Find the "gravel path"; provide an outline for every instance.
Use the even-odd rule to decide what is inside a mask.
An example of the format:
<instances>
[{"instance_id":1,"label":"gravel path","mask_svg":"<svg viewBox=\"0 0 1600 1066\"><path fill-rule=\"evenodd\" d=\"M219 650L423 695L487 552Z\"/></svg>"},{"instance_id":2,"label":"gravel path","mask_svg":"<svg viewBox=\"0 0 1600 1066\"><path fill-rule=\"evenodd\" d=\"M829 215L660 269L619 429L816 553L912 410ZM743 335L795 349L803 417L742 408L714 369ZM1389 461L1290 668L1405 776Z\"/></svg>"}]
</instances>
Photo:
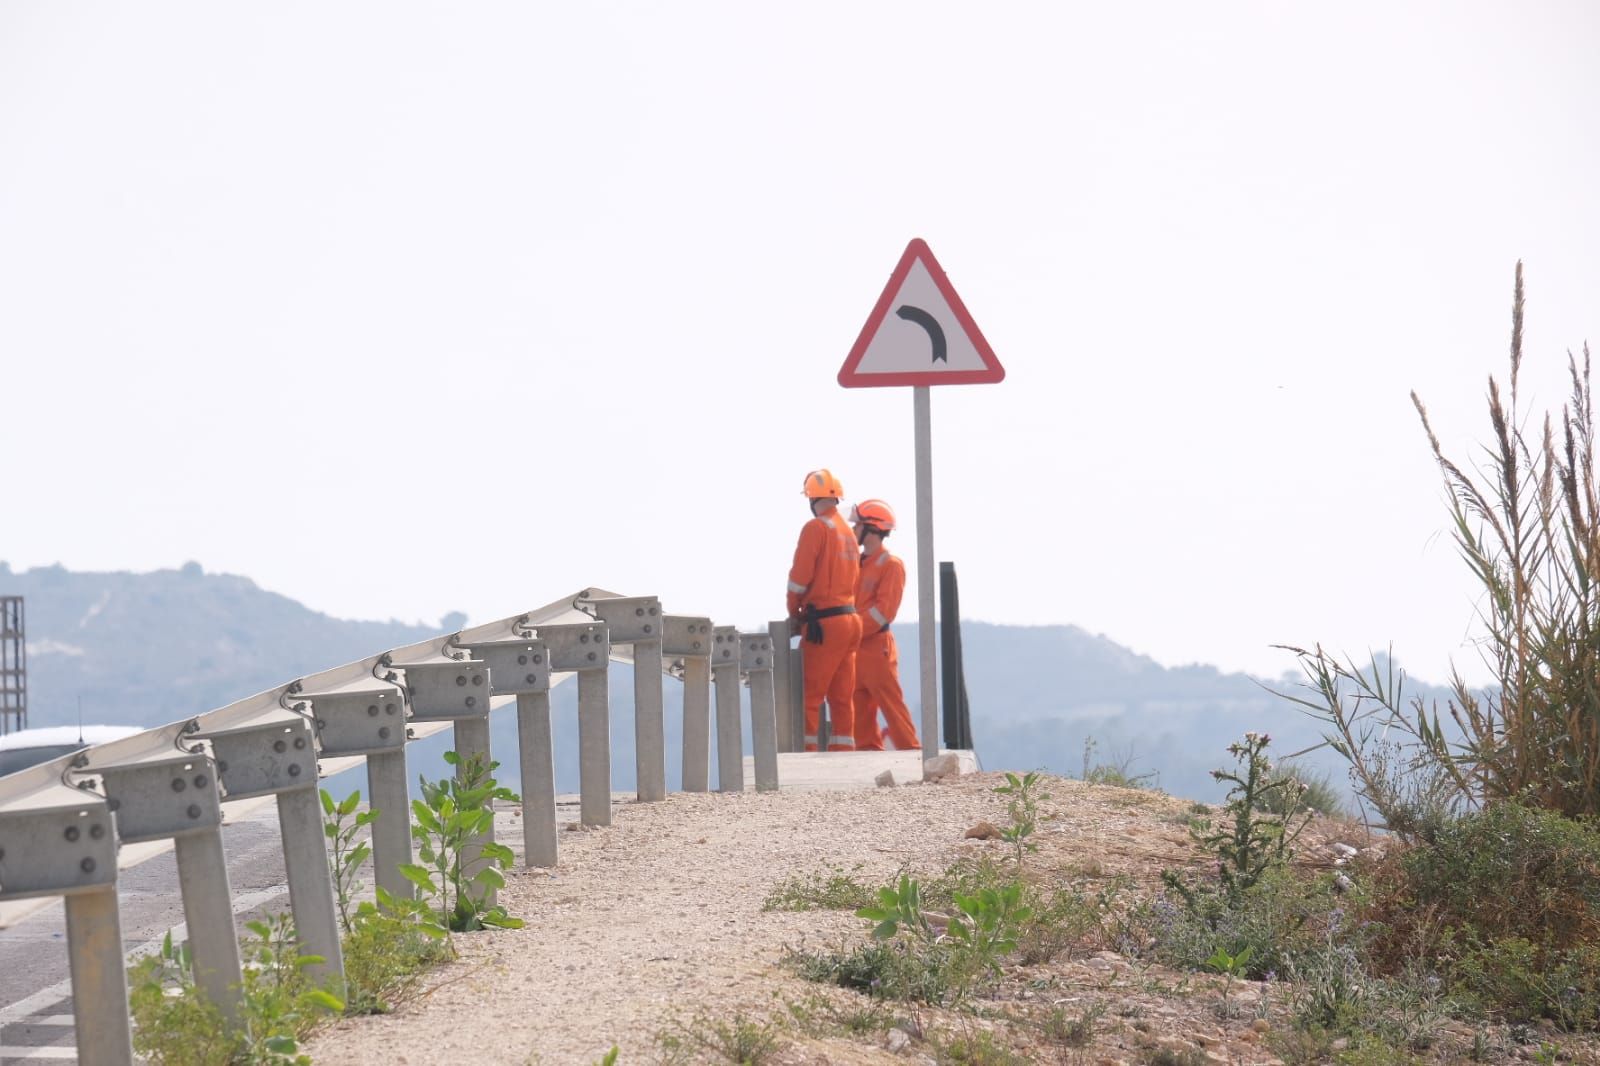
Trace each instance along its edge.
<instances>
[{"instance_id":1,"label":"gravel path","mask_svg":"<svg viewBox=\"0 0 1600 1066\"><path fill-rule=\"evenodd\" d=\"M781 1007L774 993L800 999L814 990L777 966L786 947L859 933L861 919L837 912L762 913L762 903L776 882L837 866L870 883L887 881L901 867L938 871L961 854L996 845L962 841L963 831L981 818L1003 821L1004 803L990 792L995 774L944 783L858 791L674 795L663 803L622 805L609 828L561 834L561 862L555 872L518 870L500 896L510 913L527 919L526 928L458 937L461 959L429 977L426 992L393 1015L343 1020L313 1039L307 1048L316 1062L405 1066L436 1063L591 1063L617 1044L623 1064L656 1060L655 1034L697 1013L721 1019L738 1010L764 1016Z\"/></svg>"}]
</instances>

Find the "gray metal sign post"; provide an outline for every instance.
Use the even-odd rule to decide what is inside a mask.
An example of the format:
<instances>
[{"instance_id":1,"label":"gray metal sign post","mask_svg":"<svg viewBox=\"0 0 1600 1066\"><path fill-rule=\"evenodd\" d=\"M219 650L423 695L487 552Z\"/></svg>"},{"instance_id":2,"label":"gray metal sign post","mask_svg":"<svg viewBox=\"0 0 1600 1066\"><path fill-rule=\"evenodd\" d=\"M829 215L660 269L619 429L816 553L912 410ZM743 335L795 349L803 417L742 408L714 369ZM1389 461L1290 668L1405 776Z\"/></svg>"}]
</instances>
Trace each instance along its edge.
<instances>
[{"instance_id":1,"label":"gray metal sign post","mask_svg":"<svg viewBox=\"0 0 1600 1066\"><path fill-rule=\"evenodd\" d=\"M932 500L930 388L925 385L913 386L915 469L919 658L919 694L921 710L921 735L925 760L940 753L939 713L937 691L937 647L935 623L936 606Z\"/></svg>"}]
</instances>

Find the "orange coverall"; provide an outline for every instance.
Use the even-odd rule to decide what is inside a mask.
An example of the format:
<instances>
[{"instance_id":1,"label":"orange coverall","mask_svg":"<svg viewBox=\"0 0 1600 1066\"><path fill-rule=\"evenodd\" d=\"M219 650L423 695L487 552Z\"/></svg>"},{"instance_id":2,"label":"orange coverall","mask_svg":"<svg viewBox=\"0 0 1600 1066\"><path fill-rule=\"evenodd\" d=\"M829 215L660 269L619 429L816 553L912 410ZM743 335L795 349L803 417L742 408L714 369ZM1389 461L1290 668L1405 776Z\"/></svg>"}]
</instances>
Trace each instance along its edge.
<instances>
[{"instance_id":1,"label":"orange coverall","mask_svg":"<svg viewBox=\"0 0 1600 1066\"><path fill-rule=\"evenodd\" d=\"M902 750L921 748L898 678L898 651L895 639L889 628L901 603L906 581L904 563L880 545L874 554L861 558L856 604L864 632L857 654L854 701L854 725L857 750L883 750L883 735L876 722L881 707L894 748Z\"/></svg>"},{"instance_id":2,"label":"orange coverall","mask_svg":"<svg viewBox=\"0 0 1600 1066\"><path fill-rule=\"evenodd\" d=\"M855 683L854 654L861 639L862 621L854 612L819 619L804 628L820 627L820 644L804 633L801 644L804 680L805 751L817 751L821 703L826 697L830 710L830 751L854 750L853 701ZM788 617L803 619L808 610L824 611L854 606L859 563L855 538L844 518L836 510L807 521L801 532L788 578Z\"/></svg>"}]
</instances>

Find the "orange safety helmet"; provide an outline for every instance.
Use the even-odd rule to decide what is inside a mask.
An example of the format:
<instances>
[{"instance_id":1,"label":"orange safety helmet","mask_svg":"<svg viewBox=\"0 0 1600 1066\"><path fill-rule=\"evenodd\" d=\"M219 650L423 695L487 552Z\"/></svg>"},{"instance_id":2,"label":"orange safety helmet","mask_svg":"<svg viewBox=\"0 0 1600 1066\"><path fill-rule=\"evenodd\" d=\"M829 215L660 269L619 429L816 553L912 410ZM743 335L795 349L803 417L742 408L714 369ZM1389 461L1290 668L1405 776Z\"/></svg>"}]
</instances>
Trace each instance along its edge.
<instances>
[{"instance_id":1,"label":"orange safety helmet","mask_svg":"<svg viewBox=\"0 0 1600 1066\"><path fill-rule=\"evenodd\" d=\"M870 499L855 505L852 509L851 520L887 533L895 529L895 515L889 505L880 499Z\"/></svg>"},{"instance_id":2,"label":"orange safety helmet","mask_svg":"<svg viewBox=\"0 0 1600 1066\"><path fill-rule=\"evenodd\" d=\"M803 493L808 499L831 498L839 499L843 497L842 484L828 469L819 469L811 472L805 478Z\"/></svg>"}]
</instances>

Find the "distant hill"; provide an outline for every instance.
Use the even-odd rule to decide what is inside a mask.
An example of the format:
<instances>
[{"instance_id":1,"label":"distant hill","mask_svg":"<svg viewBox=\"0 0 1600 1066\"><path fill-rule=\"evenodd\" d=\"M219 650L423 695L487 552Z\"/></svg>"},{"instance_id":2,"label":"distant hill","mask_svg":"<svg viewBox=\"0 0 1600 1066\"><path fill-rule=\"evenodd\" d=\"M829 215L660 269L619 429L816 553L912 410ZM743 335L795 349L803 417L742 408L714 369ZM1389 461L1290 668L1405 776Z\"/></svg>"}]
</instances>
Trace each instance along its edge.
<instances>
[{"instance_id":1,"label":"distant hill","mask_svg":"<svg viewBox=\"0 0 1600 1066\"><path fill-rule=\"evenodd\" d=\"M147 573L78 573L55 565L16 573L0 562L0 595L24 595L31 726L76 724L80 698L85 722L154 726L213 709L298 676L422 639L447 627L339 620L314 611L284 596L261 589L246 577L205 573L198 564Z\"/></svg>"},{"instance_id":2,"label":"distant hill","mask_svg":"<svg viewBox=\"0 0 1600 1066\"><path fill-rule=\"evenodd\" d=\"M26 596L31 726L75 724L81 696L85 721L152 726L198 714L305 674L460 628L465 617L449 615L436 626L334 619L237 576L205 573L198 564L147 573L78 573L56 566L14 572L0 562L0 594ZM1201 665L1168 668L1077 626L1016 626L969 622L963 625L965 666L977 751L986 769L1046 768L1076 777L1083 768L1086 741L1094 743L1089 765L1126 763L1127 770L1176 795L1212 801L1223 795L1209 771L1231 762L1224 749L1248 730L1271 732L1279 757L1319 742L1319 725L1250 677ZM634 782L631 671L617 664L611 672L614 788L628 790ZM576 686L562 685L553 696L559 790L576 791ZM681 688L669 680L666 693L669 786L677 788L681 765ZM505 780L516 780L515 716L500 713L492 725L493 747ZM414 773L442 776L449 732L414 745L407 753ZM917 626L896 626L902 652L902 677L916 710ZM1325 749L1305 759L1343 781L1342 762ZM1418 687L1415 694L1442 699L1442 690ZM343 787L364 787L355 774L346 774ZM1287 677L1269 684L1282 691L1295 683Z\"/></svg>"}]
</instances>

